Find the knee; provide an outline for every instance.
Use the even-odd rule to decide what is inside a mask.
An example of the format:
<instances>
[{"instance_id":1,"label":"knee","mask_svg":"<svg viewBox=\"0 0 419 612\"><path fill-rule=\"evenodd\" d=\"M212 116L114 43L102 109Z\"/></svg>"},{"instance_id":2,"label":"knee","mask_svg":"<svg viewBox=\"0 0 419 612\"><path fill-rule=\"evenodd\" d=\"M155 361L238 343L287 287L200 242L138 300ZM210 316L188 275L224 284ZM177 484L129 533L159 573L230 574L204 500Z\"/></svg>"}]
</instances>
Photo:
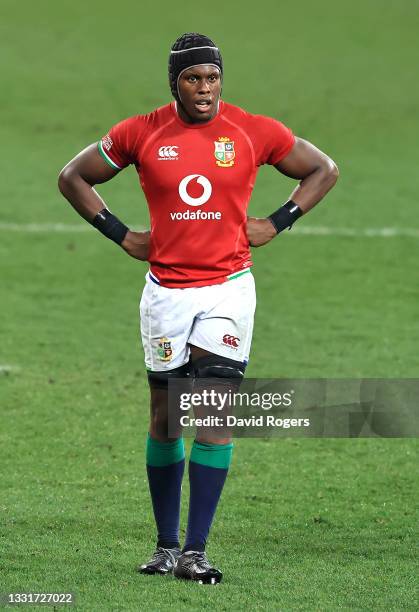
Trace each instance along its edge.
<instances>
[{"instance_id":1,"label":"knee","mask_svg":"<svg viewBox=\"0 0 419 612\"><path fill-rule=\"evenodd\" d=\"M168 440L168 420L167 401L157 401L152 395L150 410L150 433L151 437L161 442L164 442Z\"/></svg>"},{"instance_id":2,"label":"knee","mask_svg":"<svg viewBox=\"0 0 419 612\"><path fill-rule=\"evenodd\" d=\"M181 436L181 429L176 427L176 421L170 429L174 431L169 431L169 405L168 394L169 380L176 378L188 378L190 375L190 368L188 363L183 366L167 371L148 371L148 378L149 382L151 399L150 406L150 435L155 439L161 442L166 442Z\"/></svg>"},{"instance_id":3,"label":"knee","mask_svg":"<svg viewBox=\"0 0 419 612\"><path fill-rule=\"evenodd\" d=\"M246 366L244 362L238 361L218 355L212 354L200 357L192 364L193 374L195 378L213 378L218 379L221 381L232 381L236 384L243 379Z\"/></svg>"},{"instance_id":4,"label":"knee","mask_svg":"<svg viewBox=\"0 0 419 612\"><path fill-rule=\"evenodd\" d=\"M200 379L211 379L210 387L215 389L219 392L237 391L243 379L246 365L242 362L214 354L199 357L192 365L195 382L194 388L199 392L200 386ZM223 445L230 444L232 440L230 433L225 427L221 432L211 427L197 428L197 434L196 438L198 442L213 445ZM207 383L202 382L205 389L207 387ZM207 416L206 413L201 416Z\"/></svg>"}]
</instances>

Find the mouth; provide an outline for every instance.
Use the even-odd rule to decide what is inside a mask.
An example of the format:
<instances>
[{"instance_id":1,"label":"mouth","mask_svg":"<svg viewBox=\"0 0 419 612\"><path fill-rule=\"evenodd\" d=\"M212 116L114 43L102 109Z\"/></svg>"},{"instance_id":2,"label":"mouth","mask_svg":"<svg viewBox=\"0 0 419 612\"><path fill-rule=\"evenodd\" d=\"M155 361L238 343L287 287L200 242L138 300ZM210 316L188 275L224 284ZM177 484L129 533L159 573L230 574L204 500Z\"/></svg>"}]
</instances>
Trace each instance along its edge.
<instances>
[{"instance_id":1,"label":"mouth","mask_svg":"<svg viewBox=\"0 0 419 612\"><path fill-rule=\"evenodd\" d=\"M201 113L207 113L210 109L212 105L212 102L210 98L203 98L194 103L194 107Z\"/></svg>"}]
</instances>

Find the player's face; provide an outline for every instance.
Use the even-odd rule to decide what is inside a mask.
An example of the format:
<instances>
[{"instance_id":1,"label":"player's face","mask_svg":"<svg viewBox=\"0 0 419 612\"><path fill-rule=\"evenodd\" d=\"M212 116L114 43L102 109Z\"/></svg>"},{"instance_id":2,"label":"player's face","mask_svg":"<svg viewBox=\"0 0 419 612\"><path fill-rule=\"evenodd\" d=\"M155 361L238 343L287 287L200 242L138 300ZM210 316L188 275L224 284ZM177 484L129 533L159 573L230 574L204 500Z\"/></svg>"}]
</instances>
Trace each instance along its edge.
<instances>
[{"instance_id":1,"label":"player's face","mask_svg":"<svg viewBox=\"0 0 419 612\"><path fill-rule=\"evenodd\" d=\"M183 120L190 122L204 122L213 118L217 112L219 98L221 87L221 78L219 69L211 65L200 65L188 69L183 72L180 77L178 83L179 92L183 107L178 109Z\"/></svg>"}]
</instances>

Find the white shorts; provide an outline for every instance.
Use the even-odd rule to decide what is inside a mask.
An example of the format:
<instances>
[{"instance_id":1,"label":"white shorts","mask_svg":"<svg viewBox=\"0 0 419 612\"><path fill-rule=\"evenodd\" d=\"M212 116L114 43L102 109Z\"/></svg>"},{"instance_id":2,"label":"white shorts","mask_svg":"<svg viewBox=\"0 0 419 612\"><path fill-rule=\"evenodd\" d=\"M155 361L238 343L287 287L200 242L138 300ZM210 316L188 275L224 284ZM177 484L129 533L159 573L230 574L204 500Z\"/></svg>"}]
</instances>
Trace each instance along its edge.
<instances>
[{"instance_id":1,"label":"white shorts","mask_svg":"<svg viewBox=\"0 0 419 612\"><path fill-rule=\"evenodd\" d=\"M250 270L240 276L220 284L201 287L179 288L167 288L154 283L147 274L140 304L141 333L147 369L155 371L171 370L188 363L190 354L190 344L200 347L212 353L247 363L251 344L256 299L254 278Z\"/></svg>"}]
</instances>

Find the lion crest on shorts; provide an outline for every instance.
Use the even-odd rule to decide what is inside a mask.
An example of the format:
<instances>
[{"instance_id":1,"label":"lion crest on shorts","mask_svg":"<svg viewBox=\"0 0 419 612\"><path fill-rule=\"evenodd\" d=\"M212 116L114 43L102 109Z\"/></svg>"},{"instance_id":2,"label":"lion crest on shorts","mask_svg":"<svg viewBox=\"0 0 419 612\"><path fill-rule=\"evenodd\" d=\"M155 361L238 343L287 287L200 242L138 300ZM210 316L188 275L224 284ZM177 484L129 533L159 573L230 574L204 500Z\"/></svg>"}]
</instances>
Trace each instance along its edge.
<instances>
[{"instance_id":1,"label":"lion crest on shorts","mask_svg":"<svg viewBox=\"0 0 419 612\"><path fill-rule=\"evenodd\" d=\"M171 361L173 354L171 345L171 341L166 337L164 337L159 340L158 345L157 353L161 361L167 362Z\"/></svg>"}]
</instances>

